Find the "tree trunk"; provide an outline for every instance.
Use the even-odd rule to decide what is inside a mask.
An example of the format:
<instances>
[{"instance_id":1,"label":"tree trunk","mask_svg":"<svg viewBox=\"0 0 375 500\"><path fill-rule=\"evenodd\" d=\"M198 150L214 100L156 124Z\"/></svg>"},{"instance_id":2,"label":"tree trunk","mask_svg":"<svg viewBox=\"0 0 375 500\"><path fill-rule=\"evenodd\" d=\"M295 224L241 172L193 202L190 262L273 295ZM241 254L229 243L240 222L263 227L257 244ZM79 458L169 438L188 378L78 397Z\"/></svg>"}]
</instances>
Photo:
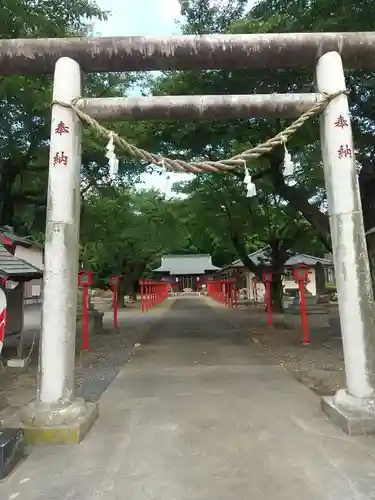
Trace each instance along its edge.
<instances>
[{"instance_id":1,"label":"tree trunk","mask_svg":"<svg viewBox=\"0 0 375 500\"><path fill-rule=\"evenodd\" d=\"M138 279L132 281L132 286L130 294L130 298L135 302L137 301L137 297L138 283Z\"/></svg>"},{"instance_id":2,"label":"tree trunk","mask_svg":"<svg viewBox=\"0 0 375 500\"><path fill-rule=\"evenodd\" d=\"M8 225L13 226L13 222L15 214L15 200L12 194L12 187L18 175L20 167L12 163L11 159L6 159L0 163L0 194L1 198L0 205L0 226Z\"/></svg>"},{"instance_id":3,"label":"tree trunk","mask_svg":"<svg viewBox=\"0 0 375 500\"><path fill-rule=\"evenodd\" d=\"M256 277L260 280L262 280L262 267L258 266L249 258L247 250L242 236L232 231L231 236L232 241L235 249L242 262L247 269L255 274Z\"/></svg>"},{"instance_id":4,"label":"tree trunk","mask_svg":"<svg viewBox=\"0 0 375 500\"><path fill-rule=\"evenodd\" d=\"M273 277L271 284L271 298L272 312L277 313L283 313L283 290L282 277L279 273Z\"/></svg>"},{"instance_id":5,"label":"tree trunk","mask_svg":"<svg viewBox=\"0 0 375 500\"><path fill-rule=\"evenodd\" d=\"M125 307L124 301L125 291L125 282L124 278L121 278L118 287L118 308L121 309Z\"/></svg>"},{"instance_id":6,"label":"tree trunk","mask_svg":"<svg viewBox=\"0 0 375 500\"><path fill-rule=\"evenodd\" d=\"M277 238L270 239L269 243L271 250L272 279L271 286L271 298L272 308L274 312L279 313L283 313L283 284L282 280L284 272L284 265L288 257L288 250L284 248L282 243L280 239L276 237Z\"/></svg>"},{"instance_id":7,"label":"tree trunk","mask_svg":"<svg viewBox=\"0 0 375 500\"><path fill-rule=\"evenodd\" d=\"M297 186L290 186L286 183L283 175L281 171L282 163L278 157L270 158L271 164L271 170L270 179L273 184L275 190L284 200L289 202L293 207L305 217L316 230L321 241L327 250L331 253L332 249L330 234L329 218L325 213L321 212L319 208L309 202L309 195L303 187Z\"/></svg>"},{"instance_id":8,"label":"tree trunk","mask_svg":"<svg viewBox=\"0 0 375 500\"><path fill-rule=\"evenodd\" d=\"M361 160L362 168L359 174L359 183L364 223L365 230L367 231L371 229L375 226L375 200L374 196L375 188L375 162L365 159Z\"/></svg>"}]
</instances>

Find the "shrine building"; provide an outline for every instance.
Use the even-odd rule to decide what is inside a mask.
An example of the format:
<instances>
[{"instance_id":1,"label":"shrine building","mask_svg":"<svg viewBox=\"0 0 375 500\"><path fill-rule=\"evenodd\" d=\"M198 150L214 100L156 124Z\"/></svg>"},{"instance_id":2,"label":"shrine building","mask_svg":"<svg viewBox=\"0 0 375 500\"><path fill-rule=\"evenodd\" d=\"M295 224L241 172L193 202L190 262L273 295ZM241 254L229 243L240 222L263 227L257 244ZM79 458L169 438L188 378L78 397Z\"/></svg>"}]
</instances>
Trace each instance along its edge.
<instances>
[{"instance_id":1,"label":"shrine building","mask_svg":"<svg viewBox=\"0 0 375 500\"><path fill-rule=\"evenodd\" d=\"M213 265L211 256L207 254L193 254L191 255L171 255L163 256L161 260L161 266L153 270L158 279L169 282L174 290L178 292L189 291L199 291L207 281L214 278L216 272L221 269Z\"/></svg>"}]
</instances>

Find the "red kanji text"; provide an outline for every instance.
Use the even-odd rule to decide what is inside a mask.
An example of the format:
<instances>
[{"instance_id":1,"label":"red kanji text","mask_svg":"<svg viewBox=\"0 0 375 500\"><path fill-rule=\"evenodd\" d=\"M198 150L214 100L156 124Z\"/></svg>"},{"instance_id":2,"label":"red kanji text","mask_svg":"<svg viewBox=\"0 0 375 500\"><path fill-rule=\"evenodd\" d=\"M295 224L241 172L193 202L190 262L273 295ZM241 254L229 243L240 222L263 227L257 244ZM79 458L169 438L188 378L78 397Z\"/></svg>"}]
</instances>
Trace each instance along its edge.
<instances>
[{"instance_id":1,"label":"red kanji text","mask_svg":"<svg viewBox=\"0 0 375 500\"><path fill-rule=\"evenodd\" d=\"M60 121L60 122L57 126L55 130L55 133L60 135L60 136L64 134L69 134L69 128L64 122Z\"/></svg>"},{"instance_id":2,"label":"red kanji text","mask_svg":"<svg viewBox=\"0 0 375 500\"><path fill-rule=\"evenodd\" d=\"M343 129L343 128L348 127L348 122L344 117L343 115L339 115L339 116L336 120L334 126L335 124L335 127Z\"/></svg>"},{"instance_id":3,"label":"red kanji text","mask_svg":"<svg viewBox=\"0 0 375 500\"><path fill-rule=\"evenodd\" d=\"M350 158L352 157L352 151L347 144L345 145L341 145L337 152L338 156L339 159Z\"/></svg>"},{"instance_id":4,"label":"red kanji text","mask_svg":"<svg viewBox=\"0 0 375 500\"><path fill-rule=\"evenodd\" d=\"M63 150L61 153L57 152L54 157L53 161L53 165L60 164L67 166L68 158L64 153Z\"/></svg>"}]
</instances>

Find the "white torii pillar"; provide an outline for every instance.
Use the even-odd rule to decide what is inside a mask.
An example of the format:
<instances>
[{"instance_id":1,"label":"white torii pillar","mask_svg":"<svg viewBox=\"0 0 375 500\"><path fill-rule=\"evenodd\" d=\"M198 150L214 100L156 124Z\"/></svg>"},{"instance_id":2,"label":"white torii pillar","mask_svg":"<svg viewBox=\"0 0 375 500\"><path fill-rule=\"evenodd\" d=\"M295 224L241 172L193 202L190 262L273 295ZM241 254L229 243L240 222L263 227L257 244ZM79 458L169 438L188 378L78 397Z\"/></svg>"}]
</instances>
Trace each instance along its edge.
<instances>
[{"instance_id":1,"label":"white torii pillar","mask_svg":"<svg viewBox=\"0 0 375 500\"><path fill-rule=\"evenodd\" d=\"M375 387L374 383L375 353L375 313L371 279L364 228L352 133L347 95L343 94L331 101L321 116L321 132L322 152L335 270L347 385L347 391L341 390L333 397L323 399L323 409L350 434L375 432ZM341 57L337 52L329 52L320 57L317 65L316 82L318 92L330 94L346 89L344 73Z\"/></svg>"},{"instance_id":2,"label":"white torii pillar","mask_svg":"<svg viewBox=\"0 0 375 500\"><path fill-rule=\"evenodd\" d=\"M75 398L75 347L76 325L77 281L79 249L80 194L81 144L81 125L73 110L54 104L52 110L51 131L45 243L44 292L42 310L42 329L40 345L39 372L37 399L25 409L21 418L24 425L32 429L54 428L56 432L50 439L56 442L60 442L58 428L64 427L63 442L70 426L73 430L69 440L75 441L74 432L92 415L92 409L82 400ZM80 66L70 58L65 57L57 60L54 76L53 99L57 101L69 102L81 95L81 73Z\"/></svg>"}]
</instances>

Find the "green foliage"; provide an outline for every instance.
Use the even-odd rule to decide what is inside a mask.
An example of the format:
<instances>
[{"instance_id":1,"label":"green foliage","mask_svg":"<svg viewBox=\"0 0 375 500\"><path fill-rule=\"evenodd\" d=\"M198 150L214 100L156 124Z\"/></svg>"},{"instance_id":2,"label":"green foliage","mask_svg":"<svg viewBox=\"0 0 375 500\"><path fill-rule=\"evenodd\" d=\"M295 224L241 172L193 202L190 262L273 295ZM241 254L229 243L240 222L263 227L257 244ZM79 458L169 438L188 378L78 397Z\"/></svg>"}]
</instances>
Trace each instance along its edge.
<instances>
[{"instance_id":1,"label":"green foliage","mask_svg":"<svg viewBox=\"0 0 375 500\"><path fill-rule=\"evenodd\" d=\"M36 0L32 1L28 0L2 0L0 7L0 34L1 38L17 38L60 37L76 35L77 34L86 35L89 27L88 21L99 20L103 20L107 18L107 13L101 10L93 0Z\"/></svg>"},{"instance_id":2,"label":"green foliage","mask_svg":"<svg viewBox=\"0 0 375 500\"><path fill-rule=\"evenodd\" d=\"M180 0L181 10L181 15L185 18L186 22L183 26L183 33L188 34L206 34L211 33L224 32L228 29L232 22L236 20L244 13L248 0Z\"/></svg>"},{"instance_id":3,"label":"green foliage","mask_svg":"<svg viewBox=\"0 0 375 500\"><path fill-rule=\"evenodd\" d=\"M29 77L6 77L0 79L0 223L14 226L17 231L24 234L44 232L48 169L50 122L50 105L52 98L52 77L48 75ZM35 37L54 37L85 36L91 33L91 21L106 19L106 15L92 0L37 0L32 2L24 0L4 0L0 6L0 38ZM109 183L109 175L105 153L105 144L94 135L92 131L84 130L82 168L82 195L96 184L103 185ZM96 97L125 95L129 89L142 75L103 74L85 76L85 93ZM119 184L133 183L139 178L140 168L139 164L120 155L120 169ZM108 127L131 138L136 134L135 127L128 124L108 124Z\"/></svg>"},{"instance_id":4,"label":"green foliage","mask_svg":"<svg viewBox=\"0 0 375 500\"><path fill-rule=\"evenodd\" d=\"M103 187L87 198L83 214L81 228L81 257L84 266L95 272L100 283L113 274L122 273L129 284L138 280L144 273L157 266L161 256L174 250L178 247L182 229L177 216L173 209L173 203L166 202L158 192L152 191L135 192L127 188L119 187Z\"/></svg>"},{"instance_id":5,"label":"green foliage","mask_svg":"<svg viewBox=\"0 0 375 500\"><path fill-rule=\"evenodd\" d=\"M299 0L261 0L244 12L247 2L236 1L194 0L181 0L182 11L186 18L182 32L199 34L217 32L233 33L349 31L370 31L374 30L373 2L369 0L314 0L307 2ZM148 131L153 138L157 137L164 153L180 154L187 158L215 160L238 152L277 134L289 124L289 120L263 118L259 119L194 122L173 122L149 124ZM275 191L313 224L325 242L326 248L330 248L323 172L321 161L318 119L306 123L290 141L289 147L297 166L294 178L296 186L286 189L280 177L280 160L265 176L263 167L259 164L249 164L252 173L259 174L265 182L265 189L270 182ZM167 72L156 82L152 90L153 94L229 94L311 92L314 88L312 71L268 68L263 70L207 71L200 72L184 71ZM375 225L375 205L372 194L375 188L375 143L374 139L375 73L367 70L357 71L347 71L347 85L351 92L350 101L357 158L362 166L359 177L365 225L367 229ZM147 143L147 138L143 135L142 144Z\"/></svg>"}]
</instances>

